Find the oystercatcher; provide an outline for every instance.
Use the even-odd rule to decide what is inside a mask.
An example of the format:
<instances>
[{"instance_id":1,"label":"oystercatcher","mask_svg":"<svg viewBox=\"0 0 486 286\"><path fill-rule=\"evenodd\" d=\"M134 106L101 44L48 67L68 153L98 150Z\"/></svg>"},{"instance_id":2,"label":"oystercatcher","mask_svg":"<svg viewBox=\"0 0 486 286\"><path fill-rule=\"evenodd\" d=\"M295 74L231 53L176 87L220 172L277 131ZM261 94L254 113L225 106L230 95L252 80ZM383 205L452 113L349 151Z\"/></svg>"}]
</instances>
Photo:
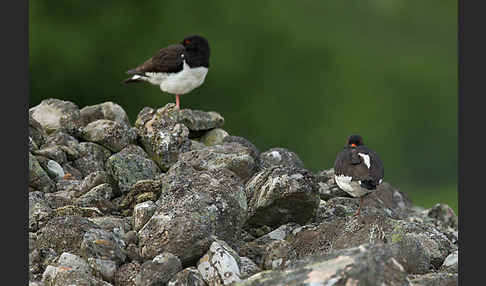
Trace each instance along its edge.
<instances>
[{"instance_id":1,"label":"oystercatcher","mask_svg":"<svg viewBox=\"0 0 486 286\"><path fill-rule=\"evenodd\" d=\"M193 35L185 38L178 44L173 44L159 50L156 54L134 69L127 71L126 73L133 76L123 81L126 83L139 82L147 82L154 85L159 85L161 90L168 93L176 95L176 105L180 109L180 101L179 96L187 93L200 86L204 81L209 68L209 64L210 50L208 41L204 37L197 35Z\"/></svg>"},{"instance_id":2,"label":"oystercatcher","mask_svg":"<svg viewBox=\"0 0 486 286\"><path fill-rule=\"evenodd\" d=\"M352 135L348 137L346 146L338 154L334 164L335 180L338 186L344 191L354 197L360 197L360 204L358 209L354 216L359 215L363 202L364 196L376 190L378 185L381 184L384 176L384 168L381 160L375 152L364 145L362 137L359 135Z\"/></svg>"}]
</instances>

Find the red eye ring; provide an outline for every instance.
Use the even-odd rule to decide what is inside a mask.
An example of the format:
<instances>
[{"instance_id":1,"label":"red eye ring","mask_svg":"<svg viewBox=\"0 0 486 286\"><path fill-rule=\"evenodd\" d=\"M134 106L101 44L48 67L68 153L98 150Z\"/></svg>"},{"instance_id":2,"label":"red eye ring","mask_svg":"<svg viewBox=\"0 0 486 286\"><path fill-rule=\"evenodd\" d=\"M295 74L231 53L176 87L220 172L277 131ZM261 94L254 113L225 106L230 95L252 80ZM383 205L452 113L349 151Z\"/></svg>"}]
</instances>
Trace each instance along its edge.
<instances>
[{"instance_id":1,"label":"red eye ring","mask_svg":"<svg viewBox=\"0 0 486 286\"><path fill-rule=\"evenodd\" d=\"M185 40L185 43L186 45L190 43L190 41L189 40Z\"/></svg>"}]
</instances>

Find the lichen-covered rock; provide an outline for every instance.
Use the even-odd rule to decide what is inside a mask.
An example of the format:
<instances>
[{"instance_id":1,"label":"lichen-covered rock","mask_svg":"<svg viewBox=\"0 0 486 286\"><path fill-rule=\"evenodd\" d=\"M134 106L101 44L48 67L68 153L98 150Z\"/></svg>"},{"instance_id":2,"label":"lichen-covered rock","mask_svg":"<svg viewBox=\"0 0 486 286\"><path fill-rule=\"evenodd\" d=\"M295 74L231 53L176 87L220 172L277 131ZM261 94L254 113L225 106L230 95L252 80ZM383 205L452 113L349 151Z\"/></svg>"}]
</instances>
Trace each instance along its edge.
<instances>
[{"instance_id":1,"label":"lichen-covered rock","mask_svg":"<svg viewBox=\"0 0 486 286\"><path fill-rule=\"evenodd\" d=\"M190 166L179 162L171 168L162 179L162 189L160 197L156 203L158 208L154 214L138 233L139 243L143 257L150 258L163 251L170 252L179 257L184 266L193 265L207 250L211 243L211 235L215 235L229 243L236 243L246 212L246 202L243 189L236 176L230 171L223 169L210 172L206 171L197 171Z\"/></svg>"},{"instance_id":2,"label":"lichen-covered rock","mask_svg":"<svg viewBox=\"0 0 486 286\"><path fill-rule=\"evenodd\" d=\"M430 273L422 275L410 275L410 282L415 286L457 286L459 281L458 280L458 274L444 273L439 272L437 273Z\"/></svg>"},{"instance_id":3,"label":"lichen-covered rock","mask_svg":"<svg viewBox=\"0 0 486 286\"><path fill-rule=\"evenodd\" d=\"M45 157L49 159L53 160L59 164L63 164L67 162L67 156L63 149L60 145L53 145L49 146L44 146L40 149L36 150L32 152L34 155L37 155Z\"/></svg>"},{"instance_id":4,"label":"lichen-covered rock","mask_svg":"<svg viewBox=\"0 0 486 286\"><path fill-rule=\"evenodd\" d=\"M74 271L89 275L93 274L92 273L91 269L86 261L80 257L76 255L67 252L63 252L65 253L62 253L58 260L58 266L65 267L67 267Z\"/></svg>"},{"instance_id":5,"label":"lichen-covered rock","mask_svg":"<svg viewBox=\"0 0 486 286\"><path fill-rule=\"evenodd\" d=\"M156 179L152 180L140 180L133 184L130 188L129 192L124 195L118 206L119 210L124 210L124 214L131 215L135 205L149 200L156 201L160 194L162 184L160 179Z\"/></svg>"},{"instance_id":6,"label":"lichen-covered rock","mask_svg":"<svg viewBox=\"0 0 486 286\"><path fill-rule=\"evenodd\" d=\"M65 205L67 206L60 207L53 210L50 217L76 216L77 216L85 218L89 218L102 216L103 214L98 208L94 207L83 207L72 205Z\"/></svg>"},{"instance_id":7,"label":"lichen-covered rock","mask_svg":"<svg viewBox=\"0 0 486 286\"><path fill-rule=\"evenodd\" d=\"M393 256L393 251L385 245L364 245L359 247L347 249L342 251L335 251L323 256L310 256L303 260L297 261L284 270L277 270L260 272L243 281L233 284L238 286L247 285L261 285L265 286L276 285L362 285L366 286L379 285L409 285L413 285L408 281L406 273L403 268Z\"/></svg>"},{"instance_id":8,"label":"lichen-covered rock","mask_svg":"<svg viewBox=\"0 0 486 286\"><path fill-rule=\"evenodd\" d=\"M76 196L78 197L86 193L92 189L93 188L98 186L102 184L109 183L109 179L108 174L104 171L95 171L86 176L80 184L79 189L76 190Z\"/></svg>"},{"instance_id":9,"label":"lichen-covered rock","mask_svg":"<svg viewBox=\"0 0 486 286\"><path fill-rule=\"evenodd\" d=\"M106 160L110 157L111 153L108 149L98 144L91 142L81 142L78 146L77 153L77 157L74 161L74 165L82 174L84 178L92 172L101 171L105 171L105 164Z\"/></svg>"},{"instance_id":10,"label":"lichen-covered rock","mask_svg":"<svg viewBox=\"0 0 486 286\"><path fill-rule=\"evenodd\" d=\"M197 268L192 266L184 269L176 274L171 278L167 284L167 286L205 286L207 285L204 280L202 276L197 269Z\"/></svg>"},{"instance_id":11,"label":"lichen-covered rock","mask_svg":"<svg viewBox=\"0 0 486 286\"><path fill-rule=\"evenodd\" d=\"M37 191L33 192L29 192L29 231L35 232L36 231L44 226L50 218L52 210L45 198L44 193Z\"/></svg>"},{"instance_id":12,"label":"lichen-covered rock","mask_svg":"<svg viewBox=\"0 0 486 286\"><path fill-rule=\"evenodd\" d=\"M154 202L150 201L146 201L135 206L133 212L133 227L135 231L139 231L152 216L156 210L156 206Z\"/></svg>"},{"instance_id":13,"label":"lichen-covered rock","mask_svg":"<svg viewBox=\"0 0 486 286\"><path fill-rule=\"evenodd\" d=\"M125 124L122 124L115 121L104 119L100 119L90 123L83 128L83 138L84 140L100 144L113 152L118 152L129 144L133 144L136 140L137 136L136 132Z\"/></svg>"},{"instance_id":14,"label":"lichen-covered rock","mask_svg":"<svg viewBox=\"0 0 486 286\"><path fill-rule=\"evenodd\" d=\"M344 249L368 243L372 244L383 243L390 244L395 253L396 258L403 266L408 273L425 273L432 268L438 269L447 255L455 249L447 237L430 225L392 219L387 216L369 216L363 215L360 219L351 215L343 217L337 217L331 221L325 221L318 225L308 225L294 230L292 234L285 239L291 243L299 258L317 254L323 254L335 249Z\"/></svg>"},{"instance_id":15,"label":"lichen-covered rock","mask_svg":"<svg viewBox=\"0 0 486 286\"><path fill-rule=\"evenodd\" d=\"M426 212L427 216L428 217L436 220L440 222L444 226L452 228L456 230L458 229L458 218L455 214L453 210L448 205L439 203L433 207Z\"/></svg>"},{"instance_id":16,"label":"lichen-covered rock","mask_svg":"<svg viewBox=\"0 0 486 286\"><path fill-rule=\"evenodd\" d=\"M115 233L125 233L129 232L132 228L131 227L130 218L124 218L120 217L108 216L104 215L106 216L90 218L88 219L93 222L101 228L107 231Z\"/></svg>"},{"instance_id":17,"label":"lichen-covered rock","mask_svg":"<svg viewBox=\"0 0 486 286\"><path fill-rule=\"evenodd\" d=\"M284 240L279 240L271 242L267 245L264 251L263 262L263 268L268 270L285 269L291 262L295 260L297 255L295 251L292 249L291 244Z\"/></svg>"},{"instance_id":18,"label":"lichen-covered rock","mask_svg":"<svg viewBox=\"0 0 486 286\"><path fill-rule=\"evenodd\" d=\"M112 233L102 229L90 229L85 232L80 247L81 252L84 257L89 258L89 257L96 258L107 259L115 261L118 265L122 264L126 258L125 248L125 244L123 240Z\"/></svg>"},{"instance_id":19,"label":"lichen-covered rock","mask_svg":"<svg viewBox=\"0 0 486 286\"><path fill-rule=\"evenodd\" d=\"M178 110L174 104L170 103L156 111L150 108L145 108L139 113L135 123L135 127L140 138L142 145L149 155L157 164L161 169L165 171L177 161L179 154L190 150L191 144L189 137L189 131L185 125L177 121Z\"/></svg>"},{"instance_id":20,"label":"lichen-covered rock","mask_svg":"<svg viewBox=\"0 0 486 286\"><path fill-rule=\"evenodd\" d=\"M136 286L135 282L136 278L140 271L141 266L139 262L135 261L132 261L129 263L124 264L117 269L115 273L114 281L114 285L117 286Z\"/></svg>"},{"instance_id":21,"label":"lichen-covered rock","mask_svg":"<svg viewBox=\"0 0 486 286\"><path fill-rule=\"evenodd\" d=\"M109 213L117 207L110 201L114 196L113 190L109 184L105 183L93 188L89 191L78 198L74 200L74 205L85 207L95 207L104 213Z\"/></svg>"},{"instance_id":22,"label":"lichen-covered rock","mask_svg":"<svg viewBox=\"0 0 486 286\"><path fill-rule=\"evenodd\" d=\"M190 131L198 131L209 130L215 128L221 128L224 124L224 118L218 113L213 111L205 112L200 110L182 109L178 114L177 121L184 124Z\"/></svg>"},{"instance_id":23,"label":"lichen-covered rock","mask_svg":"<svg viewBox=\"0 0 486 286\"><path fill-rule=\"evenodd\" d=\"M181 261L174 255L165 251L164 253L158 255L152 260L145 261L141 266L141 270L136 280L137 286L149 286L164 285L178 272L182 269Z\"/></svg>"},{"instance_id":24,"label":"lichen-covered rock","mask_svg":"<svg viewBox=\"0 0 486 286\"><path fill-rule=\"evenodd\" d=\"M303 224L313 216L319 204L318 190L318 186L314 176L308 170L293 167L281 166L276 166L262 170L254 175L247 183L245 189L248 202L248 219L247 224L250 226L256 226L265 225L277 227L288 222L294 222Z\"/></svg>"},{"instance_id":25,"label":"lichen-covered rock","mask_svg":"<svg viewBox=\"0 0 486 286\"><path fill-rule=\"evenodd\" d=\"M35 145L39 147L44 144L47 134L40 123L36 120L29 113L29 137Z\"/></svg>"},{"instance_id":26,"label":"lichen-covered rock","mask_svg":"<svg viewBox=\"0 0 486 286\"><path fill-rule=\"evenodd\" d=\"M29 152L29 186L32 190L36 191L40 191L45 193L52 192L56 191L55 183L51 179L43 168L42 168L37 159L33 154Z\"/></svg>"},{"instance_id":27,"label":"lichen-covered rock","mask_svg":"<svg viewBox=\"0 0 486 286\"><path fill-rule=\"evenodd\" d=\"M45 273L42 280L46 286L54 286L77 285L104 286L111 286L111 284L100 279L90 274L85 273L81 271L77 271L69 267L61 266L57 267L49 266Z\"/></svg>"},{"instance_id":28,"label":"lichen-covered rock","mask_svg":"<svg viewBox=\"0 0 486 286\"><path fill-rule=\"evenodd\" d=\"M210 130L203 134L201 138L200 137L200 142L207 146L211 146L223 143L224 138L230 135L226 131L220 128L216 128Z\"/></svg>"},{"instance_id":29,"label":"lichen-covered rock","mask_svg":"<svg viewBox=\"0 0 486 286\"><path fill-rule=\"evenodd\" d=\"M238 252L241 256L250 258L253 261L259 266L263 266L264 262L264 257L267 253L267 246L271 243L277 241L282 241L296 228L300 225L293 223L289 223L284 225L283 225L272 231L268 233L253 240L247 242L241 246Z\"/></svg>"},{"instance_id":30,"label":"lichen-covered rock","mask_svg":"<svg viewBox=\"0 0 486 286\"><path fill-rule=\"evenodd\" d=\"M91 268L94 275L101 278L106 281L111 283L112 282L113 282L117 267L116 262L112 261L112 260L93 258L88 258L88 263Z\"/></svg>"},{"instance_id":31,"label":"lichen-covered rock","mask_svg":"<svg viewBox=\"0 0 486 286\"><path fill-rule=\"evenodd\" d=\"M38 122L39 122L48 135L49 134L57 130L62 130L76 137L79 134L82 124L79 110L77 105L73 103L73 102L50 98L43 101L38 105L29 109L29 115Z\"/></svg>"},{"instance_id":32,"label":"lichen-covered rock","mask_svg":"<svg viewBox=\"0 0 486 286\"><path fill-rule=\"evenodd\" d=\"M240 257L240 277L241 279L245 279L261 271L262 270L257 264L247 257Z\"/></svg>"},{"instance_id":33,"label":"lichen-covered rock","mask_svg":"<svg viewBox=\"0 0 486 286\"><path fill-rule=\"evenodd\" d=\"M37 232L37 236L36 247L39 249L52 249L58 253L68 252L76 255L80 255L80 245L83 240L84 234L90 229L99 227L97 225L85 218L78 216L65 215L67 216L53 217L46 225Z\"/></svg>"},{"instance_id":34,"label":"lichen-covered rock","mask_svg":"<svg viewBox=\"0 0 486 286\"><path fill-rule=\"evenodd\" d=\"M273 166L282 165L291 167L304 168L304 165L302 161L296 153L285 148L275 147L277 148L272 148L260 154L260 160L262 168L268 168Z\"/></svg>"},{"instance_id":35,"label":"lichen-covered rock","mask_svg":"<svg viewBox=\"0 0 486 286\"><path fill-rule=\"evenodd\" d=\"M121 151L109 157L106 163L106 170L121 192L125 193L129 191L133 184L140 180L149 179L154 179L161 171L155 162L147 157L146 153L139 146L133 145L129 145Z\"/></svg>"},{"instance_id":36,"label":"lichen-covered rock","mask_svg":"<svg viewBox=\"0 0 486 286\"><path fill-rule=\"evenodd\" d=\"M254 159L255 161L259 162L260 151L259 150L254 144L247 139L243 137L239 136L230 135L223 138L223 142L225 143L229 143L233 142L238 143L246 147L251 150L250 154Z\"/></svg>"},{"instance_id":37,"label":"lichen-covered rock","mask_svg":"<svg viewBox=\"0 0 486 286\"><path fill-rule=\"evenodd\" d=\"M61 130L53 132L47 136L43 145L38 147L46 148L49 147L59 147L66 155L67 160L73 160L79 156L78 152L79 146L78 146L80 142L75 138L69 134Z\"/></svg>"},{"instance_id":38,"label":"lichen-covered rock","mask_svg":"<svg viewBox=\"0 0 486 286\"><path fill-rule=\"evenodd\" d=\"M80 114L83 126L85 126L92 122L100 119L104 119L111 120L124 125L129 126L130 124L129 119L124 109L119 105L110 101L98 104L84 107L80 110Z\"/></svg>"},{"instance_id":39,"label":"lichen-covered rock","mask_svg":"<svg viewBox=\"0 0 486 286\"><path fill-rule=\"evenodd\" d=\"M226 169L231 171L237 175L243 182L247 181L257 170L257 166L255 161L251 154L252 151L248 148L238 143L226 143L212 146L206 148L187 152L180 154L179 161L183 162L193 167L198 170L209 170L207 171L215 170Z\"/></svg>"},{"instance_id":40,"label":"lichen-covered rock","mask_svg":"<svg viewBox=\"0 0 486 286\"><path fill-rule=\"evenodd\" d=\"M228 285L241 280L240 266L240 259L237 253L227 244L223 241L216 239L211 245L207 253L201 258L197 264L197 268L208 285Z\"/></svg>"}]
</instances>

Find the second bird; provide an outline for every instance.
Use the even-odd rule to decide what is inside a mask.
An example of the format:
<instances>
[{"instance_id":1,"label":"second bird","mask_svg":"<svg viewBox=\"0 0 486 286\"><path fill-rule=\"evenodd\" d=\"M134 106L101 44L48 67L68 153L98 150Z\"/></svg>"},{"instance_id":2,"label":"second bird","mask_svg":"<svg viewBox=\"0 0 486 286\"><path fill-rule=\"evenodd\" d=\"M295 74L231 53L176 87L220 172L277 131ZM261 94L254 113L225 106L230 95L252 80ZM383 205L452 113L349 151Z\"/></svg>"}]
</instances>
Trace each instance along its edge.
<instances>
[{"instance_id":1,"label":"second bird","mask_svg":"<svg viewBox=\"0 0 486 286\"><path fill-rule=\"evenodd\" d=\"M204 81L209 68L209 64L210 50L208 41L204 37L197 35L185 37L179 44L170 45L159 50L156 54L134 69L127 71L128 74L133 76L123 81L126 83L139 82L147 82L154 85L159 85L161 91L176 95L176 105L180 109L180 95L185 94L200 86Z\"/></svg>"},{"instance_id":2,"label":"second bird","mask_svg":"<svg viewBox=\"0 0 486 286\"><path fill-rule=\"evenodd\" d=\"M360 205L355 215L359 215L363 202L364 196L376 190L378 185L381 184L384 176L384 170L382 162L378 155L372 150L366 147L361 136L359 135L352 135L347 139L347 143L343 150L338 154L334 164L335 181L339 188L354 197L360 197Z\"/></svg>"}]
</instances>

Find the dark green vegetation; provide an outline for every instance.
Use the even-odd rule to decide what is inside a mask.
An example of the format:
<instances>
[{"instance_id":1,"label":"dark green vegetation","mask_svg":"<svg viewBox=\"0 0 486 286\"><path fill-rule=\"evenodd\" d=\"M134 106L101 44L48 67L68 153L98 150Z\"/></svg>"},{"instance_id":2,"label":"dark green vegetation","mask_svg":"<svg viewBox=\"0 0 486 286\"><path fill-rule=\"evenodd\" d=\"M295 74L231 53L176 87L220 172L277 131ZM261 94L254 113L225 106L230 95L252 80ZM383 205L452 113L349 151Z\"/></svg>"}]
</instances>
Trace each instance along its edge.
<instances>
[{"instance_id":1,"label":"dark green vegetation","mask_svg":"<svg viewBox=\"0 0 486 286\"><path fill-rule=\"evenodd\" d=\"M210 71L204 85L181 98L182 108L220 111L226 120L225 129L231 134L248 138L262 151L278 146L295 151L311 171L331 168L336 155L350 133L360 133L368 146L380 154L385 166L385 179L410 195L416 204L429 207L438 202L448 203L457 213L457 16L457 2L450 0L431 0L275 1L180 1L140 1L64 2L30 1L29 21L30 85L30 106L36 105L43 99L51 97L73 101L80 107L110 101L120 104L127 112L132 122L143 106L160 107L175 100L174 96L162 94L158 87L140 84L124 85L125 71L141 63L161 47L179 41L186 35L200 33L209 39L212 51Z\"/></svg>"}]
</instances>

